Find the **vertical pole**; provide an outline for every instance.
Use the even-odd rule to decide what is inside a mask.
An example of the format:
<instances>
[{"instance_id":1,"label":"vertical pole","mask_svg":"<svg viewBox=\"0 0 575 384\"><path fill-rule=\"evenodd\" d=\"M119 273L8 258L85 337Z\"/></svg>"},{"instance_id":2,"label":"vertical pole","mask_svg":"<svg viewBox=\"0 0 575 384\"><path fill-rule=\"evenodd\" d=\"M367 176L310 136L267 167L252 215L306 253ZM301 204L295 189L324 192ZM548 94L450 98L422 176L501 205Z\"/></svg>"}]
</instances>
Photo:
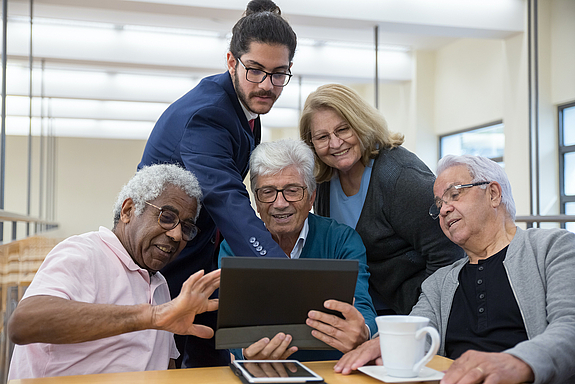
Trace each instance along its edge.
<instances>
[{"instance_id":1,"label":"vertical pole","mask_svg":"<svg viewBox=\"0 0 575 384\"><path fill-rule=\"evenodd\" d=\"M374 103L375 108L378 109L379 89L379 85L378 64L378 50L379 42L378 44L379 36L379 28L377 24L374 28L374 32L375 52L375 73L374 86L375 92Z\"/></svg>"},{"instance_id":2,"label":"vertical pole","mask_svg":"<svg viewBox=\"0 0 575 384\"><path fill-rule=\"evenodd\" d=\"M303 109L302 98L302 77L300 74L298 77L298 105L299 117L301 117L302 109Z\"/></svg>"},{"instance_id":3,"label":"vertical pole","mask_svg":"<svg viewBox=\"0 0 575 384\"><path fill-rule=\"evenodd\" d=\"M42 107L40 127L40 144L39 167L39 218L45 218L44 211L44 205L43 205L45 185L44 184L44 151L45 147L44 138L44 99L45 101L44 92L44 79L45 61L46 60L42 59L41 64L42 77L41 86L41 103Z\"/></svg>"},{"instance_id":4,"label":"vertical pole","mask_svg":"<svg viewBox=\"0 0 575 384\"><path fill-rule=\"evenodd\" d=\"M540 162L539 141L539 79L538 72L539 74L538 61L538 0L534 0L533 19L533 61L534 93L534 133L535 177L535 214L540 216L540 171L539 166ZM541 226L539 222L537 226Z\"/></svg>"},{"instance_id":5,"label":"vertical pole","mask_svg":"<svg viewBox=\"0 0 575 384\"><path fill-rule=\"evenodd\" d=\"M28 163L27 186L27 206L26 213L29 217L31 214L31 185L32 163L32 129L33 107L33 0L30 0L30 29L29 52L29 121L28 144ZM30 223L26 222L26 237L30 237Z\"/></svg>"},{"instance_id":6,"label":"vertical pole","mask_svg":"<svg viewBox=\"0 0 575 384\"><path fill-rule=\"evenodd\" d=\"M537 0L528 0L528 76L529 98L529 141L530 175L530 207L531 215L536 216L540 214L539 183L539 148L538 137L539 133L538 92L538 33L537 26L538 22L537 9ZM537 227L541 224L537 222Z\"/></svg>"},{"instance_id":7,"label":"vertical pole","mask_svg":"<svg viewBox=\"0 0 575 384\"><path fill-rule=\"evenodd\" d=\"M5 152L6 144L5 146L6 134L6 86L7 52L7 22L8 0L3 0L2 5L3 30L2 39L2 93L1 97L2 101L1 112L0 152L0 209L4 209L5 191L5 163L6 157ZM3 237L4 227L2 222L0 222L0 242L3 242Z\"/></svg>"}]
</instances>

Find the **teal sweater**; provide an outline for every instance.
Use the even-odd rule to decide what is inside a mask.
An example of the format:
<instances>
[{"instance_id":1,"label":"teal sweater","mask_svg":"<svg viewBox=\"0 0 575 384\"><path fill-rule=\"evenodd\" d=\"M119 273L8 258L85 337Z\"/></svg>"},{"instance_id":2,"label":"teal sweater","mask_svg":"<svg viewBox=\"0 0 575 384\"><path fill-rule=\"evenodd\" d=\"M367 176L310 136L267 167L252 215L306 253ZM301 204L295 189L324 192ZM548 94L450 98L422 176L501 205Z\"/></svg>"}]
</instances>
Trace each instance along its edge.
<instances>
[{"instance_id":1,"label":"teal sweater","mask_svg":"<svg viewBox=\"0 0 575 384\"><path fill-rule=\"evenodd\" d=\"M339 224L333 219L321 217L309 213L308 217L309 231L300 258L331 259L350 259L359 261L359 270L354 297L354 305L363 316L373 336L377 331L375 320L376 314L368 289L369 274L366 259L366 252L361 237L350 226ZM316 360L337 359L342 353L331 351L311 351L301 350L290 357L301 361L310 360ZM235 256L225 240L220 247L218 264L221 264L221 257Z\"/></svg>"}]
</instances>

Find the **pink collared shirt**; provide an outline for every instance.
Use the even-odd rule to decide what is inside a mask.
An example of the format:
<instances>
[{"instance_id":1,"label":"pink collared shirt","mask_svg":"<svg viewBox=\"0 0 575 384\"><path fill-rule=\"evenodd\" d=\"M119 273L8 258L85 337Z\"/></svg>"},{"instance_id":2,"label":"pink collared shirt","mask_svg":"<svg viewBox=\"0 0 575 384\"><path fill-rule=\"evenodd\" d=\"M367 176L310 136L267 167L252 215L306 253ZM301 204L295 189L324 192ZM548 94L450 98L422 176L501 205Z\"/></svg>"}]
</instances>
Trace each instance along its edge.
<instances>
[{"instance_id":1,"label":"pink collared shirt","mask_svg":"<svg viewBox=\"0 0 575 384\"><path fill-rule=\"evenodd\" d=\"M47 256L26 292L23 298L39 295L48 295L81 302L106 304L131 305L146 303L161 304L170 301L170 293L165 279L159 272L152 276L134 262L114 233L106 228L100 227L99 231L71 237L58 244ZM179 355L172 334L165 331L145 330L78 344L47 344L39 343L15 346L11 362L8 380L17 379L130 371L159 370L167 369L170 358L176 359Z\"/></svg>"}]
</instances>

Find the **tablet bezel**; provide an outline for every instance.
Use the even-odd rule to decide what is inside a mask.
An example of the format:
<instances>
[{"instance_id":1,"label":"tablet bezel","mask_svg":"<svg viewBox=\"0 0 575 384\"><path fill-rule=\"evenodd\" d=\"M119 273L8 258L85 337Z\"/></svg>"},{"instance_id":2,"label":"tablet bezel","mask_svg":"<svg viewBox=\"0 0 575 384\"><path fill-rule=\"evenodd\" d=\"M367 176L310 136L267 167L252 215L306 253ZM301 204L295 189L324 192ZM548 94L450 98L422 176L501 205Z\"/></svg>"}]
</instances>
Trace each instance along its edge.
<instances>
[{"instance_id":1,"label":"tablet bezel","mask_svg":"<svg viewBox=\"0 0 575 384\"><path fill-rule=\"evenodd\" d=\"M241 257L223 257L221 261L222 270L220 282L219 303L216 337L216 349L244 348L264 337L272 338L279 332L289 333L293 338L292 345L296 345L300 349L334 349L311 335L311 328L305 324L309 310L316 310L337 315L341 317L341 313L327 310L323 305L326 299L334 299L352 304L358 275L359 264L357 260L333 259L293 259Z\"/></svg>"}]
</instances>

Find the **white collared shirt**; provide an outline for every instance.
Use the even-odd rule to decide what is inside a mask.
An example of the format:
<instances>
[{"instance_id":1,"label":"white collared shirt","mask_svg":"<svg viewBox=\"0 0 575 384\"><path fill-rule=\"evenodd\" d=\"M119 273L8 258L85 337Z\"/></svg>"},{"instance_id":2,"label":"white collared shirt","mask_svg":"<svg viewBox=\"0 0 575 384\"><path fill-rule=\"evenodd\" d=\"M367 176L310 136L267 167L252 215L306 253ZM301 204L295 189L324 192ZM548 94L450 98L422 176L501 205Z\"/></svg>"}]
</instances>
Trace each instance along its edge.
<instances>
[{"instance_id":1,"label":"white collared shirt","mask_svg":"<svg viewBox=\"0 0 575 384\"><path fill-rule=\"evenodd\" d=\"M290 258L293 259L298 259L300 256L305 245L305 244L309 230L308 218L307 220L307 217L304 222L303 226L300 232L298 239L295 244L290 254Z\"/></svg>"},{"instance_id":2,"label":"white collared shirt","mask_svg":"<svg viewBox=\"0 0 575 384\"><path fill-rule=\"evenodd\" d=\"M239 98L238 99L239 101L243 111L248 121L255 119L259 117L259 114L256 114L252 112L247 109Z\"/></svg>"}]
</instances>

